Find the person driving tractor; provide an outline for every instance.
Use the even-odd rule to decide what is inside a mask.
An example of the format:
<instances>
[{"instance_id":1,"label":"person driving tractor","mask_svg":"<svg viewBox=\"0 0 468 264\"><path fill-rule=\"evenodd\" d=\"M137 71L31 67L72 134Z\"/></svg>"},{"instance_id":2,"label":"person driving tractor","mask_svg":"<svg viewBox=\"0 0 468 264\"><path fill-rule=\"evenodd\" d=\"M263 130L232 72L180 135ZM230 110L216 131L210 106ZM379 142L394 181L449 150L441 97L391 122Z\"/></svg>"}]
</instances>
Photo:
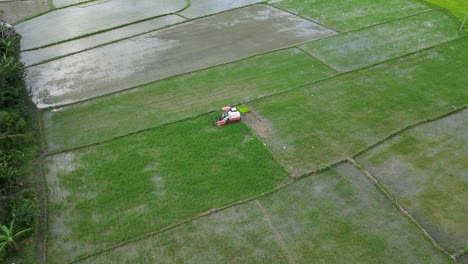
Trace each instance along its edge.
<instances>
[{"instance_id":1,"label":"person driving tractor","mask_svg":"<svg viewBox=\"0 0 468 264\"><path fill-rule=\"evenodd\" d=\"M223 113L223 117L221 120L217 121L218 126L221 126L231 122L240 121L241 119L241 113L234 107L224 107L221 109L225 111L224 115Z\"/></svg>"}]
</instances>

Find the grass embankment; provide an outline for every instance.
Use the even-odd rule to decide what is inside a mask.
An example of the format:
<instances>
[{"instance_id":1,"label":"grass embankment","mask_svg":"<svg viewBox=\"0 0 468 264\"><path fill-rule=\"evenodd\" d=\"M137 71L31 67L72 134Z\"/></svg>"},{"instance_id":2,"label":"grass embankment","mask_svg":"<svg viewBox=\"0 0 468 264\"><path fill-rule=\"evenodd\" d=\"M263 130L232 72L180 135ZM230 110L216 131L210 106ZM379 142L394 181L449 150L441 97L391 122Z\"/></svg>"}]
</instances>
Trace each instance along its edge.
<instances>
[{"instance_id":1,"label":"grass embankment","mask_svg":"<svg viewBox=\"0 0 468 264\"><path fill-rule=\"evenodd\" d=\"M320 23L343 32L355 30L374 25L394 20L433 9L433 8L416 0L396 0L392 1L380 0L356 0L352 1L344 0L335 0L332 4L327 0L284 0L273 4L274 6L285 9L309 18Z\"/></svg>"},{"instance_id":2,"label":"grass embankment","mask_svg":"<svg viewBox=\"0 0 468 264\"><path fill-rule=\"evenodd\" d=\"M215 126L211 116L205 115L189 121L176 123L77 151L55 155L47 158L44 164L49 194L49 213L48 260L54 263L62 263L79 255L102 249L163 228L213 208L219 207L269 191L288 179L282 167L273 160L271 156L243 123L234 124L221 128Z\"/></svg>"},{"instance_id":3,"label":"grass embankment","mask_svg":"<svg viewBox=\"0 0 468 264\"><path fill-rule=\"evenodd\" d=\"M276 52L258 56L232 63L148 84L133 90L99 98L86 102L54 110L50 110L44 113L44 123L46 139L50 151L68 149L99 142L141 130L146 129L218 109L222 106L251 100L331 76L336 73L326 66L296 49L288 49Z\"/></svg>"},{"instance_id":4,"label":"grass embankment","mask_svg":"<svg viewBox=\"0 0 468 264\"><path fill-rule=\"evenodd\" d=\"M149 238L109 251L82 262L85 263L111 263L116 261L130 263L189 263L193 262L212 263L238 262L243 263L287 263L289 259L293 263L310 263L311 258L318 263L450 263L450 258L435 248L429 240L425 238L414 224L400 213L396 207L356 169L348 164L341 164L334 168L295 183L271 195L259 199L189 223Z\"/></svg>"},{"instance_id":5,"label":"grass embankment","mask_svg":"<svg viewBox=\"0 0 468 264\"><path fill-rule=\"evenodd\" d=\"M441 11L434 11L402 19L381 25L356 31L346 34L342 34L328 38L311 42L302 46L303 49L335 69L345 72L382 62L391 59L400 57L410 53L418 51L459 37L459 34L456 22L452 18Z\"/></svg>"},{"instance_id":6,"label":"grass embankment","mask_svg":"<svg viewBox=\"0 0 468 264\"><path fill-rule=\"evenodd\" d=\"M415 128L361 155L358 159L386 188L392 196L396 198L439 243L450 252L455 252L468 247L468 232L466 228L468 216L467 211L462 209L468 204L466 192L468 188L468 174L466 170L466 155L468 148L466 141L468 134L468 109L456 114Z\"/></svg>"},{"instance_id":7,"label":"grass embankment","mask_svg":"<svg viewBox=\"0 0 468 264\"><path fill-rule=\"evenodd\" d=\"M456 107L466 105L468 77L465 73L468 66L468 38L464 38L436 48L361 71L341 76L312 85L252 102L251 105L272 124L272 131L264 139L274 153L288 169L298 175L318 169L339 161L360 151L370 145L411 124L451 111Z\"/></svg>"}]
</instances>

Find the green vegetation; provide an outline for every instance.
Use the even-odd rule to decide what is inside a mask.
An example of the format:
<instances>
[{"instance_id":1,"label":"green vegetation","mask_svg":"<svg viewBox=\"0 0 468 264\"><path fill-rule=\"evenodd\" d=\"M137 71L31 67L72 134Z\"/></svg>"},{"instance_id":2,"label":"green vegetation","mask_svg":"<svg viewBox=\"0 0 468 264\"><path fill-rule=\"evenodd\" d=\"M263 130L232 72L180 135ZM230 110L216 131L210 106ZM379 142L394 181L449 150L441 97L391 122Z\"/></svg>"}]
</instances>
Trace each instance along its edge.
<instances>
[{"instance_id":1,"label":"green vegetation","mask_svg":"<svg viewBox=\"0 0 468 264\"><path fill-rule=\"evenodd\" d=\"M455 108L465 105L468 92L466 85L468 78L466 74L468 50L468 38L464 38L439 47L393 61L359 72L344 75L278 95L254 101L250 105L272 124L272 131L266 135L264 140L277 158L296 176L321 168L344 159L362 150L368 146L411 124L451 111Z\"/></svg>"},{"instance_id":2,"label":"green vegetation","mask_svg":"<svg viewBox=\"0 0 468 264\"><path fill-rule=\"evenodd\" d=\"M211 116L204 115L189 121L176 123L73 152L60 154L48 157L45 163L46 176L48 183L49 214L48 259L53 262L62 263L78 255L88 253L114 245L163 228L213 208L220 207L269 191L287 180L286 174L282 167L273 160L271 156L243 123L238 123L220 128L215 125Z\"/></svg>"},{"instance_id":3,"label":"green vegetation","mask_svg":"<svg viewBox=\"0 0 468 264\"><path fill-rule=\"evenodd\" d=\"M0 232L1 230L0 239L0 253L4 253L2 252L8 247L12 247L15 251L19 251L18 239L22 236L24 236L27 232L31 232L32 228L28 228L18 231L14 231L14 226L15 218L13 217L12 221L8 227L4 225L0 225Z\"/></svg>"},{"instance_id":4,"label":"green vegetation","mask_svg":"<svg viewBox=\"0 0 468 264\"><path fill-rule=\"evenodd\" d=\"M467 1L455 0L425 0L428 2L444 8L448 10L461 22L462 22L465 16L468 11L468 3ZM467 26L465 23L465 30Z\"/></svg>"},{"instance_id":5,"label":"green vegetation","mask_svg":"<svg viewBox=\"0 0 468 264\"><path fill-rule=\"evenodd\" d=\"M384 0L355 0L351 1L345 0L336 0L332 3L327 0L283 0L273 4L274 6L291 11L311 19L332 28L342 31L350 31L394 20L433 9L429 6L424 4L416 0L394 0L390 1Z\"/></svg>"},{"instance_id":6,"label":"green vegetation","mask_svg":"<svg viewBox=\"0 0 468 264\"><path fill-rule=\"evenodd\" d=\"M24 68L19 60L20 48L20 37L15 31L4 24L0 24L3 33L0 39L0 195L0 216L1 222L10 222L9 227L1 225L2 236L0 234L0 260L10 259L16 255L19 248L17 239L27 231L13 231L14 215L18 214L19 221L14 229L30 230L38 212L37 201L34 191L26 189L27 185L23 184L26 180L36 147L31 131L30 121L24 84ZM11 245L15 252L10 251Z\"/></svg>"},{"instance_id":7,"label":"green vegetation","mask_svg":"<svg viewBox=\"0 0 468 264\"><path fill-rule=\"evenodd\" d=\"M119 136L197 115L218 109L222 106L255 99L331 76L336 73L326 66L296 49L287 49L200 71L194 73L171 78L159 82L151 83L130 91L108 96L66 107L51 110L44 113L45 135L50 150L63 150L103 141Z\"/></svg>"},{"instance_id":8,"label":"green vegetation","mask_svg":"<svg viewBox=\"0 0 468 264\"><path fill-rule=\"evenodd\" d=\"M289 258L294 263L310 263L311 258L318 263L450 263L450 258L434 248L430 241L424 237L415 225L401 214L396 207L355 168L347 164L342 164L330 170L299 181L273 194L245 204L191 222L159 234L112 250L90 258L81 263L111 263L115 262L136 263L275 263L287 263Z\"/></svg>"},{"instance_id":9,"label":"green vegetation","mask_svg":"<svg viewBox=\"0 0 468 264\"><path fill-rule=\"evenodd\" d=\"M385 187L393 197L397 199L429 232L435 239L451 252L455 252L464 248L468 247L468 231L466 227L467 211L462 209L468 204L466 192L468 188L468 174L466 170L466 155L468 148L466 142L468 127L468 109L459 113L415 128L361 155L358 159Z\"/></svg>"},{"instance_id":10,"label":"green vegetation","mask_svg":"<svg viewBox=\"0 0 468 264\"><path fill-rule=\"evenodd\" d=\"M340 71L344 72L383 62L383 61L403 56L409 53L421 50L459 37L458 30L456 23L451 17L440 11L433 11L415 16L345 34L343 34L320 40L314 41L301 47L330 66Z\"/></svg>"}]
</instances>

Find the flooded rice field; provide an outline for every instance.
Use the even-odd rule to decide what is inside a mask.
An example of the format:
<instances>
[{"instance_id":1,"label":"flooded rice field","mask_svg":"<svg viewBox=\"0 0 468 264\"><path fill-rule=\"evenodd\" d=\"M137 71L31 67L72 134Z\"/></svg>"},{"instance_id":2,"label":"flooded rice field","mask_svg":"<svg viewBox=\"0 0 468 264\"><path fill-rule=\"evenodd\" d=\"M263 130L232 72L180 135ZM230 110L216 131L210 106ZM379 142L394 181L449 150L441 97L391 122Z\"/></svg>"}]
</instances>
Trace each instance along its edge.
<instances>
[{"instance_id":1,"label":"flooded rice field","mask_svg":"<svg viewBox=\"0 0 468 264\"><path fill-rule=\"evenodd\" d=\"M70 41L40 49L22 52L22 62L27 66L29 66L37 63L55 58L61 57L108 43L111 43L126 38L162 28L169 25L173 25L181 22L185 20L179 16L173 15L169 15L130 25L113 30Z\"/></svg>"},{"instance_id":2,"label":"flooded rice field","mask_svg":"<svg viewBox=\"0 0 468 264\"><path fill-rule=\"evenodd\" d=\"M33 100L39 108L44 108L71 103L129 88L165 78L232 61L269 51L296 45L335 34L332 30L278 9L263 5L255 5L188 22L91 50L28 68L28 85L31 89Z\"/></svg>"},{"instance_id":3,"label":"flooded rice field","mask_svg":"<svg viewBox=\"0 0 468 264\"><path fill-rule=\"evenodd\" d=\"M138 21L176 12L183 10L189 4L184 0L173 0L169 1L161 0L140 0L136 1L120 0L114 0L105 2L93 2L57 10L19 24L15 27L17 32L23 36L21 43L22 49L26 50L44 46L63 41L72 39L81 36L114 28Z\"/></svg>"}]
</instances>

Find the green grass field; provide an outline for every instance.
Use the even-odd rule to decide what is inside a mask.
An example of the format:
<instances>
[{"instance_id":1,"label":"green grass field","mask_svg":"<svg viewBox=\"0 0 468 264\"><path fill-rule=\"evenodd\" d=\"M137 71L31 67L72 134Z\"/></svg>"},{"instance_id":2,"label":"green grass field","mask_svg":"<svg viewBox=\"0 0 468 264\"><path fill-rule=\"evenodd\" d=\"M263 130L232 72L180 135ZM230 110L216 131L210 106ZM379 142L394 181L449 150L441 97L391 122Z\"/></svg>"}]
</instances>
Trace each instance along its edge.
<instances>
[{"instance_id":1,"label":"green grass field","mask_svg":"<svg viewBox=\"0 0 468 264\"><path fill-rule=\"evenodd\" d=\"M410 124L451 111L455 107L466 105L468 76L465 72L468 62L465 58L468 54L468 39L464 38L445 45L410 56L389 62L367 70L344 75L312 85L285 93L255 101L250 104L266 119L272 124L272 132L263 138L277 158L296 176L321 168L344 159ZM442 68L445 74L439 74Z\"/></svg>"},{"instance_id":2,"label":"green grass field","mask_svg":"<svg viewBox=\"0 0 468 264\"><path fill-rule=\"evenodd\" d=\"M395 198L450 254L466 247L466 205L464 164L466 132L465 111L417 127L391 139L385 139L411 125L452 112L467 105L468 38L459 31L459 23L445 11L419 0L338 0L333 2L322 0L283 0L266 3L223 15L240 14L255 8L255 22L266 23L273 13L282 22L275 34L297 34L288 29L311 26L311 20L338 31L336 35L291 47L260 54L228 63L180 75L62 107L52 107L41 112L43 133L48 152L42 166L47 187L47 263L81 262L86 263L264 263L327 263L451 263L453 257L436 247L420 228L390 201ZM153 41L169 41L194 57L169 57L163 62L172 68L184 67L203 59L210 52L198 53L207 29L200 22L191 34L190 42L179 43L159 34ZM212 119L224 105L244 104L253 111L243 122L217 128ZM361 152L357 158L388 190L388 194L379 189L357 169L344 160ZM222 16L187 22L217 21L217 30L243 22L233 19L226 23ZM240 30L242 38L232 41L262 47L250 31ZM210 40L210 47L236 56L229 44ZM268 45L286 41L286 37L260 43ZM194 8L216 2L201 0L193 4ZM162 67L156 61L138 69ZM309 35L323 27L303 31ZM213 6L214 10L230 8L226 6ZM126 50L126 55L133 59L132 50ZM462 262L467 259L465 255L456 256ZM173 28L174 32L185 28L180 25ZM288 11L284 12L265 5L270 5ZM212 212L229 205L233 205L223 210ZM247 203L237 203L255 197Z\"/></svg>"},{"instance_id":3,"label":"green grass field","mask_svg":"<svg viewBox=\"0 0 468 264\"><path fill-rule=\"evenodd\" d=\"M195 221L168 231L162 234L135 242L88 259L81 263L112 263L116 261L128 263L308 263L312 260L316 263L450 263L450 259L432 246L431 242L424 237L414 224L407 219L357 169L347 164L342 164L331 170L297 182L273 194L259 199Z\"/></svg>"},{"instance_id":4,"label":"green grass field","mask_svg":"<svg viewBox=\"0 0 468 264\"><path fill-rule=\"evenodd\" d=\"M287 49L204 70L191 74L184 75L145 85L133 90L58 109L53 109L44 113L44 128L49 150L63 150L99 142L140 130L150 128L219 109L223 106L251 100L319 80L336 74L335 72L315 59L296 49Z\"/></svg>"},{"instance_id":5,"label":"green grass field","mask_svg":"<svg viewBox=\"0 0 468 264\"><path fill-rule=\"evenodd\" d=\"M356 0L352 1L342 0L336 0L332 2L325 0L284 0L272 4L275 6L301 15L323 24L334 29L344 32L351 31L394 20L404 17L427 11L434 8L422 3L422 1L412 0L396 0L392 1L380 0Z\"/></svg>"},{"instance_id":6,"label":"green grass field","mask_svg":"<svg viewBox=\"0 0 468 264\"><path fill-rule=\"evenodd\" d=\"M288 181L286 174L244 124L240 123L221 129L213 125L212 117L207 114L192 120L170 125L74 152L60 154L48 157L44 165L47 175L49 199L49 210L48 259L53 263L62 263L78 255L95 251L155 231L213 208L221 207L268 191Z\"/></svg>"},{"instance_id":7,"label":"green grass field","mask_svg":"<svg viewBox=\"0 0 468 264\"><path fill-rule=\"evenodd\" d=\"M415 128L359 156L357 160L367 168L406 209L430 232L432 236L451 252L456 252L468 247L468 236L466 210L468 199L466 192L468 188L468 173L466 169L466 155L468 148L466 141L468 134L468 110L456 114Z\"/></svg>"},{"instance_id":8,"label":"green grass field","mask_svg":"<svg viewBox=\"0 0 468 264\"><path fill-rule=\"evenodd\" d=\"M459 35L456 22L444 12L440 11L429 12L385 24L331 37L324 39L315 41L301 46L303 49L335 69L344 72L353 70L385 61L391 59L403 56L410 53L457 38Z\"/></svg>"}]
</instances>

